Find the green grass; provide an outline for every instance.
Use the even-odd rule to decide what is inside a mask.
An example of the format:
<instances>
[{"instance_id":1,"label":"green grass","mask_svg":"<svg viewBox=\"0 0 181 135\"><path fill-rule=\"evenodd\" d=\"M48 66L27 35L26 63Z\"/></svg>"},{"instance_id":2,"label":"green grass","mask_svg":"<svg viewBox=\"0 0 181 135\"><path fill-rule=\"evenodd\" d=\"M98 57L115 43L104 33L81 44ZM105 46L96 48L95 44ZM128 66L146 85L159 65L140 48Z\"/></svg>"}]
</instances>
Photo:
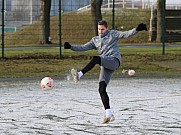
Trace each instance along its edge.
<instances>
[{"instance_id":1,"label":"green grass","mask_svg":"<svg viewBox=\"0 0 181 135\"><path fill-rule=\"evenodd\" d=\"M70 50L62 50L63 58L59 59L59 50L57 49L40 50L36 49L37 50L16 51L16 56L12 55L13 51L7 51L7 56L8 56L6 60L0 60L0 71L1 69L0 76L1 78L8 77L12 78L17 77L30 77L51 76L66 76L72 67L79 69L83 68L90 60L92 55L97 55L97 51L94 50L85 52L74 52ZM166 54L162 56L162 48L119 48L123 56L122 61L121 67L113 74L117 75L121 75L122 70L129 68L136 70L137 75L160 74L179 75L181 72L181 56L180 58L181 46L176 48L166 48ZM95 66L95 68L86 75L98 75L100 70L99 66Z\"/></svg>"},{"instance_id":2,"label":"green grass","mask_svg":"<svg viewBox=\"0 0 181 135\"><path fill-rule=\"evenodd\" d=\"M80 69L84 67L90 60L93 55L98 55L97 51L93 50L85 52L74 52L70 50L62 49L63 58L60 59L59 53L59 48L55 49L47 48L47 45L39 45L39 36L40 26L38 21L32 25L26 26L14 33L7 34L5 37L5 47L30 46L44 46L44 49L6 50L5 55L6 59L2 59L0 62L0 78L4 78L8 77L12 78L19 77L29 77L52 76L64 76L69 73L70 69L74 67L75 68ZM122 70L130 68L135 70L138 75L152 75L159 74L180 75L181 59L181 47L170 48L166 48L166 55L162 55L162 48L124 48L123 46L126 44L137 45L148 44L153 46L160 43L154 43L148 42L148 31L143 31L138 34L130 38L120 40L121 44L120 52L123 54L122 61L120 68L113 74L122 75ZM62 43L68 41L72 44L83 44L87 42L94 36L90 11L85 11L83 12L74 12L66 13L62 14ZM149 24L150 15L150 11L147 9L119 9L114 13L116 14L115 23L115 28L119 30L128 30L136 27L139 23L143 22ZM49 46L58 46L59 40L59 36L58 32L59 26L58 16L51 18L51 34L54 44ZM112 11L105 10L107 11L102 11L103 19L108 21L110 30L111 29L112 19ZM99 75L100 66L94 66L96 67L86 75Z\"/></svg>"},{"instance_id":3,"label":"green grass","mask_svg":"<svg viewBox=\"0 0 181 135\"><path fill-rule=\"evenodd\" d=\"M90 10L85 10L87 11L77 11L73 12L65 13L62 14L62 22L61 26L62 30L62 42L63 44L66 40L73 44L83 44L90 40L94 35L93 24L91 18L91 14ZM120 30L127 30L131 29L135 27L140 23L143 22L149 25L150 14L150 10L148 9L117 9L115 12L115 29ZM34 24L22 27L21 29L14 33L7 33L5 37L5 46L35 46L40 45L39 43L40 23L39 21L35 23ZM51 36L53 40L51 41L55 44L53 45L58 45L59 43L59 17L57 16L53 16L55 17L51 17ZM121 40L122 43L147 43L148 41L148 30L146 33L145 31L131 38ZM103 9L102 13L103 19L108 21L109 27L111 30L112 28L112 10L108 10L104 11Z\"/></svg>"}]
</instances>

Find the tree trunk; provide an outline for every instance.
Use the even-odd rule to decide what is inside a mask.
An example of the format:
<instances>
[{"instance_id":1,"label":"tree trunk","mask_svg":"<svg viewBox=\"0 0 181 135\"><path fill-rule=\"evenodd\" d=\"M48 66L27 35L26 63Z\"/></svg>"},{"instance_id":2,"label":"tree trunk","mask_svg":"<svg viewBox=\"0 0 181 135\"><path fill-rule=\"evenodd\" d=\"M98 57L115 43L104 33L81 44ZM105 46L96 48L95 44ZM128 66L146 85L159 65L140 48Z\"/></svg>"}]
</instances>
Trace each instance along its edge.
<instances>
[{"instance_id":1,"label":"tree trunk","mask_svg":"<svg viewBox=\"0 0 181 135\"><path fill-rule=\"evenodd\" d=\"M94 30L94 34L97 35L98 35L98 25L97 27L98 21L102 20L102 17L101 8L103 0L91 0L91 12L93 24Z\"/></svg>"},{"instance_id":2,"label":"tree trunk","mask_svg":"<svg viewBox=\"0 0 181 135\"><path fill-rule=\"evenodd\" d=\"M40 19L41 25L40 32L40 36L39 40L41 44L51 44L50 35L50 14L51 4L51 0L41 0L40 3Z\"/></svg>"},{"instance_id":3,"label":"tree trunk","mask_svg":"<svg viewBox=\"0 0 181 135\"><path fill-rule=\"evenodd\" d=\"M149 37L148 41L152 41L153 31L153 23L152 25L153 21L153 15L154 17L153 13L154 13L153 7L154 7L152 3L151 8L151 15L150 20L149 33Z\"/></svg>"},{"instance_id":4,"label":"tree trunk","mask_svg":"<svg viewBox=\"0 0 181 135\"><path fill-rule=\"evenodd\" d=\"M44 18L44 0L41 0L40 3L40 31L39 40L40 44L45 44L45 37L44 35L45 31L44 33L45 29Z\"/></svg>"},{"instance_id":5,"label":"tree trunk","mask_svg":"<svg viewBox=\"0 0 181 135\"><path fill-rule=\"evenodd\" d=\"M149 29L150 27L149 32L149 40L147 41L156 41L157 33L157 10L155 9L151 9L151 16L150 21L150 25Z\"/></svg>"},{"instance_id":6,"label":"tree trunk","mask_svg":"<svg viewBox=\"0 0 181 135\"><path fill-rule=\"evenodd\" d=\"M156 40L157 42L161 42L161 41L162 36L161 38L162 31L162 9L163 5L161 4L163 4L162 0L157 0L157 36Z\"/></svg>"}]
</instances>

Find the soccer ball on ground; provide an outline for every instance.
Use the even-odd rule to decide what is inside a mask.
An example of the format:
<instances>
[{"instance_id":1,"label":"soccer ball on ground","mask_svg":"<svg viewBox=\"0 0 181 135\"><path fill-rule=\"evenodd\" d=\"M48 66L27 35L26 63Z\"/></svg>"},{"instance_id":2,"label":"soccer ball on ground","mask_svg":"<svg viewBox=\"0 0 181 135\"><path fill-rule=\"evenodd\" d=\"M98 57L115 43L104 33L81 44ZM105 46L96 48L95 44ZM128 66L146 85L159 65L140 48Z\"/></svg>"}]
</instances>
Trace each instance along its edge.
<instances>
[{"instance_id":1,"label":"soccer ball on ground","mask_svg":"<svg viewBox=\"0 0 181 135\"><path fill-rule=\"evenodd\" d=\"M134 76L135 75L135 71L133 70L129 70L128 73L129 76Z\"/></svg>"},{"instance_id":2,"label":"soccer ball on ground","mask_svg":"<svg viewBox=\"0 0 181 135\"><path fill-rule=\"evenodd\" d=\"M40 83L42 90L48 90L53 88L53 79L50 77L44 77L41 81L41 85Z\"/></svg>"}]
</instances>

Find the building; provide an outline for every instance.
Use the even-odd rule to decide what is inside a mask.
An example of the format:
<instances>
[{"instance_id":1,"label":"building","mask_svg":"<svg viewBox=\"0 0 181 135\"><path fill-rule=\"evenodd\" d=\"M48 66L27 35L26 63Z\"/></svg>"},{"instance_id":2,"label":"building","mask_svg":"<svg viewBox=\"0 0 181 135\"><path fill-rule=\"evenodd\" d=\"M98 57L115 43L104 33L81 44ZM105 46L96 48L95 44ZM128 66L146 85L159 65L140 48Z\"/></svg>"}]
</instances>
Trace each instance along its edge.
<instances>
[{"instance_id":1,"label":"building","mask_svg":"<svg viewBox=\"0 0 181 135\"><path fill-rule=\"evenodd\" d=\"M11 26L16 27L18 28L24 26L22 25L27 25L31 24L36 21L39 20L40 12L40 0L4 0L5 8L5 21L6 26ZM50 14L51 16L55 16L59 14L60 10L59 9L60 3L61 5L61 12L67 12L77 10L79 9L90 8L90 0L51 0L52 2L51 6L51 10ZM150 8L150 5L153 3L150 3L151 0L115 0L115 8ZM103 0L102 8L112 8L112 1L114 0ZM176 4L175 2L173 6L170 2L169 4L169 9L178 8L176 9L181 9L181 4ZM2 8L2 0L0 0L0 8ZM156 0L152 0L155 5ZM180 1L178 0L177 0L178 2ZM171 1L173 0L169 0ZM1 18L1 14L0 16Z\"/></svg>"}]
</instances>

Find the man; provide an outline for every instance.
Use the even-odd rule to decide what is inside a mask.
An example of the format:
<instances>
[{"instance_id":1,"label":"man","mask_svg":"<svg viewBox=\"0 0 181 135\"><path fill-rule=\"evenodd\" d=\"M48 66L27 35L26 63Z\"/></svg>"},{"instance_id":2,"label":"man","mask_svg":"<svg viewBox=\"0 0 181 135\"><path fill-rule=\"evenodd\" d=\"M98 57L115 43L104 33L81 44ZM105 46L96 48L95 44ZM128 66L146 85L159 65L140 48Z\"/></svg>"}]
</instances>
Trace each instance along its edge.
<instances>
[{"instance_id":1,"label":"man","mask_svg":"<svg viewBox=\"0 0 181 135\"><path fill-rule=\"evenodd\" d=\"M76 69L72 69L71 72L73 78L76 83L83 75L89 71L97 64L99 64L101 68L100 70L99 81L99 92L102 102L104 106L106 115L102 122L103 123L107 123L112 121L115 119L109 104L109 97L106 91L107 86L111 78L112 73L120 66L121 60L121 56L119 50L118 39L123 38L127 38L136 34L138 31L147 30L146 24L141 23L137 26L138 27L128 31L124 31L110 30L108 28L107 22L103 20L98 22L98 36L93 37L90 41L83 45L79 46L75 46L71 45L67 42L64 43L64 48L66 49L70 49L74 51L85 51L89 50L94 49L98 50L99 54L99 56L93 56L92 60L81 70L78 73Z\"/></svg>"}]
</instances>

